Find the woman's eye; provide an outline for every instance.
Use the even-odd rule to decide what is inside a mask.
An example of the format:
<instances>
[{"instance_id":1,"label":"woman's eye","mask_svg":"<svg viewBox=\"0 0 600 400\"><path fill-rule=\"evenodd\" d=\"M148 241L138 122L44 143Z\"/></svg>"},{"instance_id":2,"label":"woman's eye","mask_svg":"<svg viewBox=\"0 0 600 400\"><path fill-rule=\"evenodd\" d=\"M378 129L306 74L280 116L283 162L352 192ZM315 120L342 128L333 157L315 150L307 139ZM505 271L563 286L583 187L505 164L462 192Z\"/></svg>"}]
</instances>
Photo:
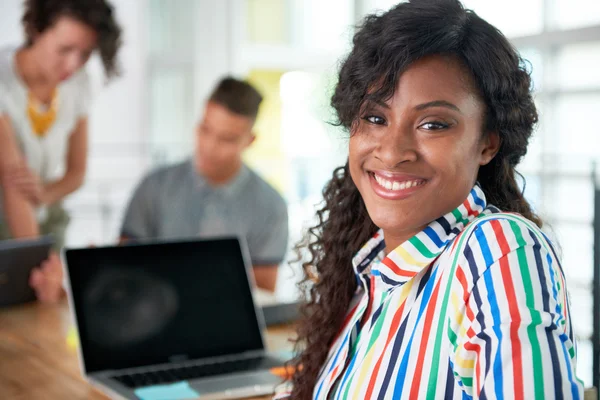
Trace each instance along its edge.
<instances>
[{"instance_id":1,"label":"woman's eye","mask_svg":"<svg viewBox=\"0 0 600 400\"><path fill-rule=\"evenodd\" d=\"M372 124L379 125L384 125L386 121L382 118L377 116L365 116L363 119L368 122Z\"/></svg>"},{"instance_id":2,"label":"woman's eye","mask_svg":"<svg viewBox=\"0 0 600 400\"><path fill-rule=\"evenodd\" d=\"M420 128L422 128L426 130L431 130L431 131L447 129L449 125L445 123L436 121L430 121L432 122L427 122L420 125Z\"/></svg>"}]
</instances>

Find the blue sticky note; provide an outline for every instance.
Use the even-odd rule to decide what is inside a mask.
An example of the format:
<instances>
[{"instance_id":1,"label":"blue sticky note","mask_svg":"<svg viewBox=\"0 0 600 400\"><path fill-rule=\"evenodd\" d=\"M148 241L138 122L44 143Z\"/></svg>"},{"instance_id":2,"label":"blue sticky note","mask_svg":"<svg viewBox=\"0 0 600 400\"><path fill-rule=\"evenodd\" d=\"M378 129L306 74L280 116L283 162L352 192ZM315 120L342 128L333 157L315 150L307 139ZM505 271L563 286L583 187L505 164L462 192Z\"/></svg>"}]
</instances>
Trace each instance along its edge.
<instances>
[{"instance_id":1,"label":"blue sticky note","mask_svg":"<svg viewBox=\"0 0 600 400\"><path fill-rule=\"evenodd\" d=\"M199 397L198 393L190 387L187 381L165 385L158 385L140 388L135 390L136 396L143 400L178 400L193 399Z\"/></svg>"}]
</instances>

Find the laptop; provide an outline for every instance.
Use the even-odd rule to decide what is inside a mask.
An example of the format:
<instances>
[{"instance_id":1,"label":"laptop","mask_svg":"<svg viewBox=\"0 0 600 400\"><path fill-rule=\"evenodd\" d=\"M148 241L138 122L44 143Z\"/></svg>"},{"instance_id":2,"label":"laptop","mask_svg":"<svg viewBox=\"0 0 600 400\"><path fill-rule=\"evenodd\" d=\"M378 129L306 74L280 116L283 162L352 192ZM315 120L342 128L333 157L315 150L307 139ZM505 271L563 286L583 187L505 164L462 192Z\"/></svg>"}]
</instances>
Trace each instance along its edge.
<instances>
[{"instance_id":1,"label":"laptop","mask_svg":"<svg viewBox=\"0 0 600 400\"><path fill-rule=\"evenodd\" d=\"M50 250L55 241L49 236L42 236L42 237L31 239L21 239L0 241L0 307L21 304L35 300L35 293L29 284L29 280L31 272L34 268L40 266L42 262L48 258Z\"/></svg>"},{"instance_id":2,"label":"laptop","mask_svg":"<svg viewBox=\"0 0 600 400\"><path fill-rule=\"evenodd\" d=\"M69 282L69 297L79 333L81 367L85 377L111 397L130 399L171 398L227 399L271 394L283 379L270 371L284 365L284 360L266 353L263 316L253 299L252 291L253 281L244 242L236 237L218 239L65 250L65 257ZM163 393L171 388L178 393L171 396Z\"/></svg>"}]
</instances>

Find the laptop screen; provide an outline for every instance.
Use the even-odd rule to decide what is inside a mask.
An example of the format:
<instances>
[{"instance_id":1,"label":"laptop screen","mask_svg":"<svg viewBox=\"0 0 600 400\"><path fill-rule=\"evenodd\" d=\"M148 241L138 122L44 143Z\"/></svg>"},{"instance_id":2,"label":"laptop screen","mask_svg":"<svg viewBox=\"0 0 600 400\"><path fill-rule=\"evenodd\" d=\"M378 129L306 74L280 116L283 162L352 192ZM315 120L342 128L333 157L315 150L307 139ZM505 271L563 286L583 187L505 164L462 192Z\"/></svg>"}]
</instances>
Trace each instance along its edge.
<instances>
[{"instance_id":1,"label":"laptop screen","mask_svg":"<svg viewBox=\"0 0 600 400\"><path fill-rule=\"evenodd\" d=\"M67 250L66 256L85 369L87 373L105 370L120 369L176 361L233 354L264 348L240 244L236 238L102 248Z\"/></svg>"}]
</instances>

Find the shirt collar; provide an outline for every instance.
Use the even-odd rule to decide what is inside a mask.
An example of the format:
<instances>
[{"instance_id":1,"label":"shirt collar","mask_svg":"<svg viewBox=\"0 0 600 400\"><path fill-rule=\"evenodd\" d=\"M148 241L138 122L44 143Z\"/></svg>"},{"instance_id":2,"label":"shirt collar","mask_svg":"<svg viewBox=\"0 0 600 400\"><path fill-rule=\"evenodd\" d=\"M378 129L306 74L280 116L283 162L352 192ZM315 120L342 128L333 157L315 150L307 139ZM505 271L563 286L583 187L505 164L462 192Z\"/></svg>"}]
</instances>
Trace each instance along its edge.
<instances>
[{"instance_id":1,"label":"shirt collar","mask_svg":"<svg viewBox=\"0 0 600 400\"><path fill-rule=\"evenodd\" d=\"M416 275L424 268L431 264L444 250L448 245L465 227L471 221L484 211L486 207L486 198L480 186L476 184L470 192L466 200L457 208L429 224L426 228L393 250L386 257L384 253L385 245L383 231L379 230L363 247L353 258L353 268L359 282L366 275L371 275L382 280L384 285L390 288L402 285Z\"/></svg>"},{"instance_id":2,"label":"shirt collar","mask_svg":"<svg viewBox=\"0 0 600 400\"><path fill-rule=\"evenodd\" d=\"M249 178L250 174L250 170L243 162L242 165L236 176L226 183L222 185L214 186L209 183L204 176L197 172L193 158L189 162L191 172L195 183L198 188L227 196L232 196L237 194L242 189Z\"/></svg>"}]
</instances>

